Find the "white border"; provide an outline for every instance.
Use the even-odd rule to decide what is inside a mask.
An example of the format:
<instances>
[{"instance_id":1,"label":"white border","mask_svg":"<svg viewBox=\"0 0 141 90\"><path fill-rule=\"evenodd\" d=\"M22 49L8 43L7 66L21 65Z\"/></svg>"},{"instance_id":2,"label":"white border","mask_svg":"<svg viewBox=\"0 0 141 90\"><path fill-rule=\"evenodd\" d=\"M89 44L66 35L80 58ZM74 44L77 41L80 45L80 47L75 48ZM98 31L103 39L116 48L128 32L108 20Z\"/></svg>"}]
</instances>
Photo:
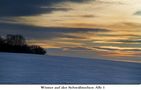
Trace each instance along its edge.
<instances>
[{"instance_id":1,"label":"white border","mask_svg":"<svg viewBox=\"0 0 141 90\"><path fill-rule=\"evenodd\" d=\"M0 85L0 90L141 90L141 85Z\"/></svg>"}]
</instances>

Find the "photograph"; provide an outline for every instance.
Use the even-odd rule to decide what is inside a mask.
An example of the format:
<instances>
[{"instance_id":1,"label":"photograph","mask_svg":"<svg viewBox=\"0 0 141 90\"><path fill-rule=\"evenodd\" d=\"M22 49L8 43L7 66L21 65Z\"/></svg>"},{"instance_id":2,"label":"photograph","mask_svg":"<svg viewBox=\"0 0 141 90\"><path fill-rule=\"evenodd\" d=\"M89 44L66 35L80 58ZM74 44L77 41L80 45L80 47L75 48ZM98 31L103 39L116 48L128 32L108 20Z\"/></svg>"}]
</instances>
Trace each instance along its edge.
<instances>
[{"instance_id":1,"label":"photograph","mask_svg":"<svg viewBox=\"0 0 141 90\"><path fill-rule=\"evenodd\" d=\"M141 85L141 0L0 0L0 85L67 85L131 85ZM93 89L89 87L75 87L71 89ZM104 87L95 86L95 88L99 90L103 90ZM46 86L41 86L41 89L46 89Z\"/></svg>"}]
</instances>

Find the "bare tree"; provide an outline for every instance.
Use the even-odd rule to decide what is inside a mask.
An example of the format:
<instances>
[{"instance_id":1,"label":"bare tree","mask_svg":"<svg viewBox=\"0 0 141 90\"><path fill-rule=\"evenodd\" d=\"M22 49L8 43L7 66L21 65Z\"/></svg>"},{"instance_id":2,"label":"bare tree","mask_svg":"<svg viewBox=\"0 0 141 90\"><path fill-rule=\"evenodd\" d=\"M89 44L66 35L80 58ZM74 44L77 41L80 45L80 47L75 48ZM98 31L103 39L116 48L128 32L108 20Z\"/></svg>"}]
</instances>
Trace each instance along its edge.
<instances>
[{"instance_id":1,"label":"bare tree","mask_svg":"<svg viewBox=\"0 0 141 90\"><path fill-rule=\"evenodd\" d=\"M0 35L0 44L4 44L4 40Z\"/></svg>"},{"instance_id":2,"label":"bare tree","mask_svg":"<svg viewBox=\"0 0 141 90\"><path fill-rule=\"evenodd\" d=\"M6 40L8 44L13 45L18 45L22 46L26 44L25 38L23 36L19 35L13 35L9 34L6 36Z\"/></svg>"}]
</instances>

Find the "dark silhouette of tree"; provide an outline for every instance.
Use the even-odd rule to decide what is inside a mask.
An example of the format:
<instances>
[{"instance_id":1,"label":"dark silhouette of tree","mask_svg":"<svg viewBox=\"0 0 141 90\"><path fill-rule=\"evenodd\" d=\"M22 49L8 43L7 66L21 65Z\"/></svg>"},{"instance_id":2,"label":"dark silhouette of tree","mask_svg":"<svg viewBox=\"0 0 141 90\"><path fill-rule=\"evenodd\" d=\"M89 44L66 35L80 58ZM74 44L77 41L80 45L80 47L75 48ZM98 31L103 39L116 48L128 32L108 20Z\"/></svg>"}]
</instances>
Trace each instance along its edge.
<instances>
[{"instance_id":1,"label":"dark silhouette of tree","mask_svg":"<svg viewBox=\"0 0 141 90\"><path fill-rule=\"evenodd\" d=\"M26 53L39 54L43 54L41 55L46 54L46 52L42 47L35 45L30 46L26 44L26 41L24 37L20 35L12 35L10 34L8 35L4 38L3 39L0 35L0 51L3 52L7 52L22 53Z\"/></svg>"},{"instance_id":2,"label":"dark silhouette of tree","mask_svg":"<svg viewBox=\"0 0 141 90\"><path fill-rule=\"evenodd\" d=\"M30 45L31 51L35 54L45 54L47 52L41 47L36 45L32 45L31 47Z\"/></svg>"},{"instance_id":3,"label":"dark silhouette of tree","mask_svg":"<svg viewBox=\"0 0 141 90\"><path fill-rule=\"evenodd\" d=\"M4 43L4 39L0 36L0 45Z\"/></svg>"},{"instance_id":4,"label":"dark silhouette of tree","mask_svg":"<svg viewBox=\"0 0 141 90\"><path fill-rule=\"evenodd\" d=\"M12 45L20 45L21 46L26 45L26 42L24 37L20 35L14 35L8 34L6 37L7 44Z\"/></svg>"}]
</instances>

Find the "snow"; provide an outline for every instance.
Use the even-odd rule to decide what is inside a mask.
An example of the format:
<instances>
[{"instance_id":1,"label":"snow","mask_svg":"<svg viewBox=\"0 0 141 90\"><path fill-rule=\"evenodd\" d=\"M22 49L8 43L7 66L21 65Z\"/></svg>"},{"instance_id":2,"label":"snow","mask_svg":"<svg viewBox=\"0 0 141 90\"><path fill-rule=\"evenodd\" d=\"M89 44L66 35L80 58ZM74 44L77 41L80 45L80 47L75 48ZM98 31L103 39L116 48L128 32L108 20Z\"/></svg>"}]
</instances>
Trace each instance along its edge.
<instances>
[{"instance_id":1,"label":"snow","mask_svg":"<svg viewBox=\"0 0 141 90\"><path fill-rule=\"evenodd\" d=\"M56 56L40 55L26 54L6 53L0 53L0 84L137 84L141 83L141 63L137 63L123 62L106 60L92 59L76 58L70 57Z\"/></svg>"}]
</instances>

